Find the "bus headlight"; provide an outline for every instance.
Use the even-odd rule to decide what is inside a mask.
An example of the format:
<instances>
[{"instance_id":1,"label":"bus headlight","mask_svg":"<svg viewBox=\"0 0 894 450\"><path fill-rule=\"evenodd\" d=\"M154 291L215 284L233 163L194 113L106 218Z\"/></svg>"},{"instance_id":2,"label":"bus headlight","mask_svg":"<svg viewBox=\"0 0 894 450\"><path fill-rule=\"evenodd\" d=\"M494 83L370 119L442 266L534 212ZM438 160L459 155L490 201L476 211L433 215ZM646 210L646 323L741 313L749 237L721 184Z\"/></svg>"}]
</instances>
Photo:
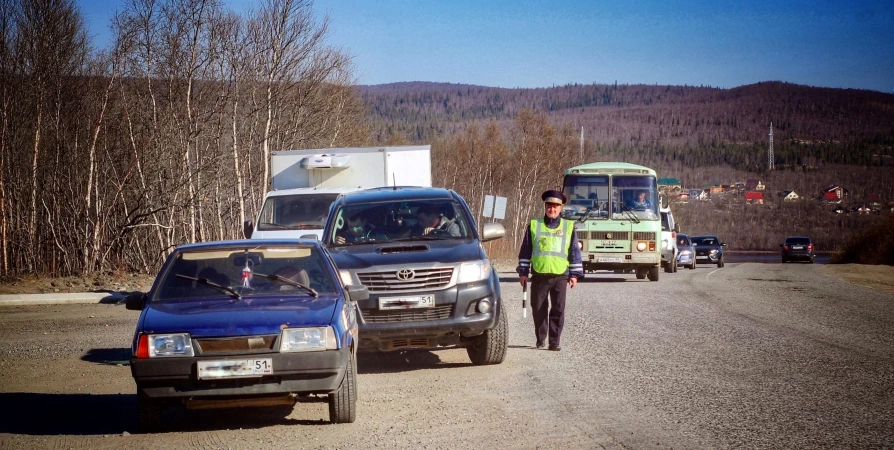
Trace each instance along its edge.
<instances>
[{"instance_id":1,"label":"bus headlight","mask_svg":"<svg viewBox=\"0 0 894 450\"><path fill-rule=\"evenodd\" d=\"M640 252L642 252L646 250L647 246L648 245L644 242L638 242L636 245L636 249Z\"/></svg>"}]
</instances>

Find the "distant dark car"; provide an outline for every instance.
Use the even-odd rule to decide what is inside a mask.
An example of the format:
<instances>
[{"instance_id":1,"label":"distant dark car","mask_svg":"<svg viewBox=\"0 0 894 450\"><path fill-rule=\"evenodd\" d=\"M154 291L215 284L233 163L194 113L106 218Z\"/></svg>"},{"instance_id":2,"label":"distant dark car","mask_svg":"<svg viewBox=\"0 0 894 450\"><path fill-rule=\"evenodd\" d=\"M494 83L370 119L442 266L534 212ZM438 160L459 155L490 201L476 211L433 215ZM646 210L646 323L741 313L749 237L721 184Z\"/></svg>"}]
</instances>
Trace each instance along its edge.
<instances>
[{"instance_id":1,"label":"distant dark car","mask_svg":"<svg viewBox=\"0 0 894 450\"><path fill-rule=\"evenodd\" d=\"M704 235L700 236L691 236L692 243L695 247L696 263L703 263L716 264L718 268L724 267L723 248L726 244L722 243L717 236L711 235Z\"/></svg>"},{"instance_id":2,"label":"distant dark car","mask_svg":"<svg viewBox=\"0 0 894 450\"><path fill-rule=\"evenodd\" d=\"M180 246L167 258L149 292L127 296L127 308L141 311L133 338L130 366L137 389L138 425L143 432L161 429L163 409L176 405L199 408L294 405L299 396L304 401L328 401L330 423L354 422L356 412L356 363L357 339L356 302L368 299L368 288L357 285L343 286L330 256L317 240L246 240L202 243Z\"/></svg>"},{"instance_id":3,"label":"distant dark car","mask_svg":"<svg viewBox=\"0 0 894 450\"><path fill-rule=\"evenodd\" d=\"M786 263L790 261L803 261L813 263L815 258L814 245L809 237L799 236L789 236L780 247L782 248L781 255L781 259L782 263Z\"/></svg>"},{"instance_id":4,"label":"distant dark car","mask_svg":"<svg viewBox=\"0 0 894 450\"><path fill-rule=\"evenodd\" d=\"M690 269L695 269L696 261L695 249L690 238L685 234L681 234L677 233L676 238L678 253L677 262L679 266L687 267Z\"/></svg>"}]
</instances>

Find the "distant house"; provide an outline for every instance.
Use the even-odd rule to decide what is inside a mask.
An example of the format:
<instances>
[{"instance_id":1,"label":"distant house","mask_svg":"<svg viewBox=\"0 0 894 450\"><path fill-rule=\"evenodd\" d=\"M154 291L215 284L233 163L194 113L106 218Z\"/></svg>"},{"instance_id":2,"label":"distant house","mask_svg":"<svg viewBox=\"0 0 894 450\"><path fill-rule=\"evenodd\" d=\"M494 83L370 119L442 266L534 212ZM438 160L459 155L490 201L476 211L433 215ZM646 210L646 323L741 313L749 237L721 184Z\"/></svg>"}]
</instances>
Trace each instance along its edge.
<instances>
[{"instance_id":1,"label":"distant house","mask_svg":"<svg viewBox=\"0 0 894 450\"><path fill-rule=\"evenodd\" d=\"M765 186L760 180L756 179L747 179L743 188L747 191L761 191L765 190Z\"/></svg>"},{"instance_id":2,"label":"distant house","mask_svg":"<svg viewBox=\"0 0 894 450\"><path fill-rule=\"evenodd\" d=\"M867 194L864 200L866 205L870 207L874 211L880 211L882 206L879 194Z\"/></svg>"},{"instance_id":3,"label":"distant house","mask_svg":"<svg viewBox=\"0 0 894 450\"><path fill-rule=\"evenodd\" d=\"M666 191L670 192L675 190L679 192L682 188L682 183L678 179L674 178L659 178L657 181L659 191Z\"/></svg>"},{"instance_id":4,"label":"distant house","mask_svg":"<svg viewBox=\"0 0 894 450\"><path fill-rule=\"evenodd\" d=\"M744 193L745 199L746 204L764 204L764 197L762 193L753 191L749 191Z\"/></svg>"},{"instance_id":5,"label":"distant house","mask_svg":"<svg viewBox=\"0 0 894 450\"><path fill-rule=\"evenodd\" d=\"M709 200L709 191L708 189L705 189L701 190L695 190L691 191L690 196L692 198L693 198L704 201Z\"/></svg>"},{"instance_id":6,"label":"distant house","mask_svg":"<svg viewBox=\"0 0 894 450\"><path fill-rule=\"evenodd\" d=\"M839 203L845 199L848 195L848 190L839 185L831 185L821 190L821 198L826 201L832 203Z\"/></svg>"},{"instance_id":7,"label":"distant house","mask_svg":"<svg viewBox=\"0 0 894 450\"><path fill-rule=\"evenodd\" d=\"M791 191L787 190L785 191L780 191L779 195L783 201L787 202L796 201L800 200L800 196L792 190Z\"/></svg>"}]
</instances>

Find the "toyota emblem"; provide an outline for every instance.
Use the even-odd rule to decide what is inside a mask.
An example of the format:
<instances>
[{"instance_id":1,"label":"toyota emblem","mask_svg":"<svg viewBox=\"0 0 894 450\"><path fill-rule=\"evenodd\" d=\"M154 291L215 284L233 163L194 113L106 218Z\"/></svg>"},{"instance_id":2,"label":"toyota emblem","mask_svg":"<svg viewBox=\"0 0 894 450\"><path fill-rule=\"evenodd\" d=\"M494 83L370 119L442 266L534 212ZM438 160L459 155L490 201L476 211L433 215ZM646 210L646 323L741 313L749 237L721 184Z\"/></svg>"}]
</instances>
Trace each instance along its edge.
<instances>
[{"instance_id":1,"label":"toyota emblem","mask_svg":"<svg viewBox=\"0 0 894 450\"><path fill-rule=\"evenodd\" d=\"M396 275L398 280L410 280L414 278L415 274L414 270L410 269L402 269L397 271Z\"/></svg>"}]
</instances>

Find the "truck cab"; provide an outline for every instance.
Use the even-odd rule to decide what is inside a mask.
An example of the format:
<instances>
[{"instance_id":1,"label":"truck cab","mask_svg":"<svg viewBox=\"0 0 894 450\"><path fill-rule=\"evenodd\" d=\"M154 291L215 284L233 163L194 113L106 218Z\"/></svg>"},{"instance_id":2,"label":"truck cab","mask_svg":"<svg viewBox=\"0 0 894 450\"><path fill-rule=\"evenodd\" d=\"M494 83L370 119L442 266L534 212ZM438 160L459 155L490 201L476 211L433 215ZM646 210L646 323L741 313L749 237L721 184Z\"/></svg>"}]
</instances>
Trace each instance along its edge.
<instances>
[{"instance_id":1,"label":"truck cab","mask_svg":"<svg viewBox=\"0 0 894 450\"><path fill-rule=\"evenodd\" d=\"M263 205L255 221L245 221L244 234L246 238L255 239L306 238L312 237L321 238L331 204L339 195L374 187L401 185L431 186L430 145L406 146L312 149L273 151L270 158L272 190L265 195Z\"/></svg>"},{"instance_id":2,"label":"truck cab","mask_svg":"<svg viewBox=\"0 0 894 450\"><path fill-rule=\"evenodd\" d=\"M505 356L508 340L508 323L502 307L499 278L481 243L502 237L505 233L503 226L496 223L483 224L480 235L474 217L464 199L453 190L435 188L396 187L364 190L339 196L331 207L322 240L338 268L344 285L366 285L370 298L358 302L360 351L392 351L415 348L465 347L473 364L500 364Z\"/></svg>"}]
</instances>

